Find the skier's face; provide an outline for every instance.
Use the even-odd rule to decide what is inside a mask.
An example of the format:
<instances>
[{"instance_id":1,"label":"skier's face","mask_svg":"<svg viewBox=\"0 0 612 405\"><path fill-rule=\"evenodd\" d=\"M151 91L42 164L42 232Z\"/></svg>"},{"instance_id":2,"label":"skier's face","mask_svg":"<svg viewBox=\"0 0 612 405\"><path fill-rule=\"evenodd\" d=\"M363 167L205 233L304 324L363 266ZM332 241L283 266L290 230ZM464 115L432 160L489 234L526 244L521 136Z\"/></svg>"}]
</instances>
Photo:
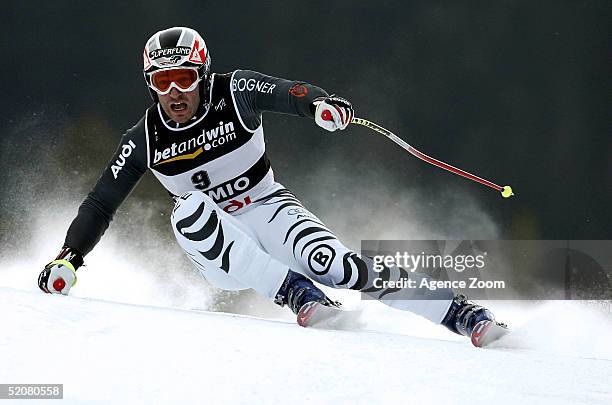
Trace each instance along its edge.
<instances>
[{"instance_id":1,"label":"skier's face","mask_svg":"<svg viewBox=\"0 0 612 405\"><path fill-rule=\"evenodd\" d=\"M187 92L181 92L177 89L173 87L169 93L164 95L158 95L159 101L166 114L174 121L178 123L184 123L190 120L194 116L198 109L200 103L199 88L199 84L194 90Z\"/></svg>"}]
</instances>

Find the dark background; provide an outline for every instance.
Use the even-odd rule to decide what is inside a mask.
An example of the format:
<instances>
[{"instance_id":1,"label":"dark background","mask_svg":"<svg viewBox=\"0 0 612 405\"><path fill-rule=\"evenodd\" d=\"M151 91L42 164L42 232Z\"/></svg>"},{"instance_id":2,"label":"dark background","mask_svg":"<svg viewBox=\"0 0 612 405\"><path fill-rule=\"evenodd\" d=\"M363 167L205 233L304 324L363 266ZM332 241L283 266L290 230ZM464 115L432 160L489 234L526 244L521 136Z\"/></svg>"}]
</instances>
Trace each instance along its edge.
<instances>
[{"instance_id":1,"label":"dark background","mask_svg":"<svg viewBox=\"0 0 612 405\"><path fill-rule=\"evenodd\" d=\"M332 225L349 229L352 221L375 224L380 215L401 215L412 210L441 235L458 238L498 237L508 239L611 239L612 143L610 139L610 3L605 1L398 2L308 1L258 2L151 1L143 2L2 1L2 117L0 122L1 216L0 240L5 248L21 246L32 229L34 212L51 216L68 203L73 214L117 146L121 134L138 121L151 102L142 79L142 51L146 39L157 30L176 25L191 26L203 35L212 56L212 71L225 72L242 67L285 78L308 81L353 101L357 115L378 122L426 153L502 185L511 184L517 196L506 201L495 191L439 170L408 155L386 139L360 127L329 135L306 119L268 114L264 118L268 149L276 177ZM150 174L137 189L129 204L150 208L157 214L146 217L154 229L167 226L168 197ZM496 232L461 234L461 228L451 228L465 199L496 225ZM376 238L366 231L352 236L355 240ZM472 214L467 221L478 222L480 216ZM331 206L343 216L325 212ZM125 214L125 221L143 219Z\"/></svg>"}]
</instances>

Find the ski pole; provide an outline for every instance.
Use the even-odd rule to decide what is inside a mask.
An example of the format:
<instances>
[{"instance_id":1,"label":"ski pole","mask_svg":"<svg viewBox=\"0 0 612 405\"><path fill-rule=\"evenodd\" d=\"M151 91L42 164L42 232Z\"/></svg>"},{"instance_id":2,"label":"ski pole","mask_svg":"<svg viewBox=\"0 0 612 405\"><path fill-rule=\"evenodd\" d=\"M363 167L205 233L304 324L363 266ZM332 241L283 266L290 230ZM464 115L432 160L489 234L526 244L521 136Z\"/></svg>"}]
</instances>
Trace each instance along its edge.
<instances>
[{"instance_id":1,"label":"ski pole","mask_svg":"<svg viewBox=\"0 0 612 405\"><path fill-rule=\"evenodd\" d=\"M366 119L354 117L351 122L353 124L364 126L387 137L414 156L424 161L440 168L489 187L499 191L504 198L508 198L514 195L512 188L508 185L502 187L492 182L460 169L429 156L421 152L397 136L392 132ZM322 114L323 120L332 120L331 111L325 110Z\"/></svg>"}]
</instances>

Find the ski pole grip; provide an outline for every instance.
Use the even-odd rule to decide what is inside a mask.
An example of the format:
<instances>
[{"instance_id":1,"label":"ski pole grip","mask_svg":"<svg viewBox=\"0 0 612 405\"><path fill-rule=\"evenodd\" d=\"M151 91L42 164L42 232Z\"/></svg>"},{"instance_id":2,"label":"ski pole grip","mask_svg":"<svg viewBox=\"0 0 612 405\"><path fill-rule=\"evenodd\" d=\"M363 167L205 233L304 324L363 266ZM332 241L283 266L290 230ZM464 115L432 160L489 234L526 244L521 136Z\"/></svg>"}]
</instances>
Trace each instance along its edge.
<instances>
[{"instance_id":1,"label":"ski pole grip","mask_svg":"<svg viewBox=\"0 0 612 405\"><path fill-rule=\"evenodd\" d=\"M63 278L59 277L53 283L53 287L56 291L60 291L65 287L66 283Z\"/></svg>"}]
</instances>

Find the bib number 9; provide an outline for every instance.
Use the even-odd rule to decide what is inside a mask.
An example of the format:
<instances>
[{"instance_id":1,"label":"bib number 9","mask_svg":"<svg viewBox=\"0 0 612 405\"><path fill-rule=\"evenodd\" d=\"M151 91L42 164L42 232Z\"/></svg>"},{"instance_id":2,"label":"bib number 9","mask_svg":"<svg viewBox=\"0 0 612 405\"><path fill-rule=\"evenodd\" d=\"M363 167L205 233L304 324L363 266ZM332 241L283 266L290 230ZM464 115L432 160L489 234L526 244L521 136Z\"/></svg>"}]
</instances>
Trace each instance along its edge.
<instances>
[{"instance_id":1,"label":"bib number 9","mask_svg":"<svg viewBox=\"0 0 612 405\"><path fill-rule=\"evenodd\" d=\"M194 185L195 188L199 190L205 190L210 186L211 182L208 173L205 171L198 171L192 175L191 180Z\"/></svg>"}]
</instances>

